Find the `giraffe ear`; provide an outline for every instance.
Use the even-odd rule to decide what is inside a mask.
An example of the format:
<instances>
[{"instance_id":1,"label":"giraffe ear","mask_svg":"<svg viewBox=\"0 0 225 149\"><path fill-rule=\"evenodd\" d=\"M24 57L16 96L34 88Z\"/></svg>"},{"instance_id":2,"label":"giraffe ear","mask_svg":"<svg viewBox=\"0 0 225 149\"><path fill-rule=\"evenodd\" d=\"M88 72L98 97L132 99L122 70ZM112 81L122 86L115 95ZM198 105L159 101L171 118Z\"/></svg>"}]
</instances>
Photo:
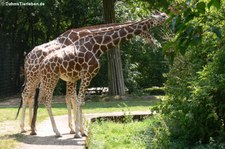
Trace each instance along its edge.
<instances>
[{"instance_id":1,"label":"giraffe ear","mask_svg":"<svg viewBox=\"0 0 225 149\"><path fill-rule=\"evenodd\" d=\"M156 15L160 15L162 13L160 11L156 10L154 14Z\"/></svg>"}]
</instances>

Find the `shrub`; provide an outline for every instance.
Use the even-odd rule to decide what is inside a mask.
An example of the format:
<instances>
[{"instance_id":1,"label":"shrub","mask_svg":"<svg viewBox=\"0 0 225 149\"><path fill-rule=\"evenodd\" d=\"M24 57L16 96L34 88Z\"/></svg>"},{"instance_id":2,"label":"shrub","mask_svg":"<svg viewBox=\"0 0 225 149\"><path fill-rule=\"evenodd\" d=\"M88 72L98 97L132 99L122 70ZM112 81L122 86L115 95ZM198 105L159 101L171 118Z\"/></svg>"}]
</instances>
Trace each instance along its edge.
<instances>
[{"instance_id":1,"label":"shrub","mask_svg":"<svg viewBox=\"0 0 225 149\"><path fill-rule=\"evenodd\" d=\"M177 73L176 72L176 76L172 75L173 71L170 72L168 80L166 87L168 94L168 99L162 107L162 110L165 115L167 124L168 124L170 132L174 139L182 140L186 140L189 145L208 143L213 140L218 143L224 141L225 131L224 120L225 122L225 89L224 91L225 83L225 46L219 50L213 53L212 60L208 62L206 66L201 70L196 73L195 71L190 71L191 65L186 65L184 64L179 66L185 68ZM178 87L173 89L172 91L172 87ZM184 67L189 66L189 69Z\"/></svg>"}]
</instances>

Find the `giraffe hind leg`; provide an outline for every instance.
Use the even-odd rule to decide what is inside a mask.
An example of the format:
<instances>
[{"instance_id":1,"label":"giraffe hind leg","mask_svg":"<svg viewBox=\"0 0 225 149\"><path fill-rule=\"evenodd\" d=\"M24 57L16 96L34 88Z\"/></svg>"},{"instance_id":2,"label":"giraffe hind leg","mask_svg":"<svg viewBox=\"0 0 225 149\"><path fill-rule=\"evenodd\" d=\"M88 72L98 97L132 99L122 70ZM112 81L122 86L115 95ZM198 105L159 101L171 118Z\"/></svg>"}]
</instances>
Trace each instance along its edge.
<instances>
[{"instance_id":1,"label":"giraffe hind leg","mask_svg":"<svg viewBox=\"0 0 225 149\"><path fill-rule=\"evenodd\" d=\"M22 111L20 123L21 133L26 133L26 130L24 129L25 123L24 125L25 121L25 117L26 109L27 102L27 98L23 98Z\"/></svg>"},{"instance_id":2,"label":"giraffe hind leg","mask_svg":"<svg viewBox=\"0 0 225 149\"><path fill-rule=\"evenodd\" d=\"M31 98L33 94L32 93L32 88L28 85L26 85L22 93L22 98L23 102L22 103L22 111L20 123L21 133L25 133L26 131L24 127L25 125L25 121L26 109L27 103Z\"/></svg>"},{"instance_id":3,"label":"giraffe hind leg","mask_svg":"<svg viewBox=\"0 0 225 149\"><path fill-rule=\"evenodd\" d=\"M33 110L34 100L33 99L29 99L29 124L31 129L33 115Z\"/></svg>"}]
</instances>

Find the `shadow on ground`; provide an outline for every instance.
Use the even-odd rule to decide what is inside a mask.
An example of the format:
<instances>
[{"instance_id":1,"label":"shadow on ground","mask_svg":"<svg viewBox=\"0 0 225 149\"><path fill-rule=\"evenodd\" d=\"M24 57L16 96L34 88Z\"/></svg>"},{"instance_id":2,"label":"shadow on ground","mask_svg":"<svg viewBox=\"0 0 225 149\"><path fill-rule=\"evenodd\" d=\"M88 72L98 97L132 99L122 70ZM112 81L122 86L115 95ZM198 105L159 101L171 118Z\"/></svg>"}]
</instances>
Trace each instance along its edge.
<instances>
[{"instance_id":1,"label":"shadow on ground","mask_svg":"<svg viewBox=\"0 0 225 149\"><path fill-rule=\"evenodd\" d=\"M75 135L71 134L62 134L62 137L55 137L54 135L50 136L32 136L27 133L26 134L16 133L18 134L7 135L3 137L5 137L15 139L19 142L27 144L40 145L78 145L82 146L85 145L85 137L81 138L76 138L72 137ZM0 138L1 140L1 136Z\"/></svg>"}]
</instances>

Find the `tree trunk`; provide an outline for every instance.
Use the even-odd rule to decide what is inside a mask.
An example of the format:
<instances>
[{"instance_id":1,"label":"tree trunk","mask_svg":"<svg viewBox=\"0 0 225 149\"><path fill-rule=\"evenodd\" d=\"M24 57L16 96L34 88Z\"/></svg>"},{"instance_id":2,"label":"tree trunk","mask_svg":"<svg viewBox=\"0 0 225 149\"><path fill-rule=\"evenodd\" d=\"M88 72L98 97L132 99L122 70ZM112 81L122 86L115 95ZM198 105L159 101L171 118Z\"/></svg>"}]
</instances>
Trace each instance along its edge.
<instances>
[{"instance_id":1,"label":"tree trunk","mask_svg":"<svg viewBox=\"0 0 225 149\"><path fill-rule=\"evenodd\" d=\"M124 95L125 93L125 88L123 75L121 58L120 54L120 50L119 45L118 47L108 50L107 54L108 60L108 75L109 91L110 95ZM105 22L108 23L114 23L115 21L115 12L114 5L115 1L113 0L103 0L104 16Z\"/></svg>"}]
</instances>

